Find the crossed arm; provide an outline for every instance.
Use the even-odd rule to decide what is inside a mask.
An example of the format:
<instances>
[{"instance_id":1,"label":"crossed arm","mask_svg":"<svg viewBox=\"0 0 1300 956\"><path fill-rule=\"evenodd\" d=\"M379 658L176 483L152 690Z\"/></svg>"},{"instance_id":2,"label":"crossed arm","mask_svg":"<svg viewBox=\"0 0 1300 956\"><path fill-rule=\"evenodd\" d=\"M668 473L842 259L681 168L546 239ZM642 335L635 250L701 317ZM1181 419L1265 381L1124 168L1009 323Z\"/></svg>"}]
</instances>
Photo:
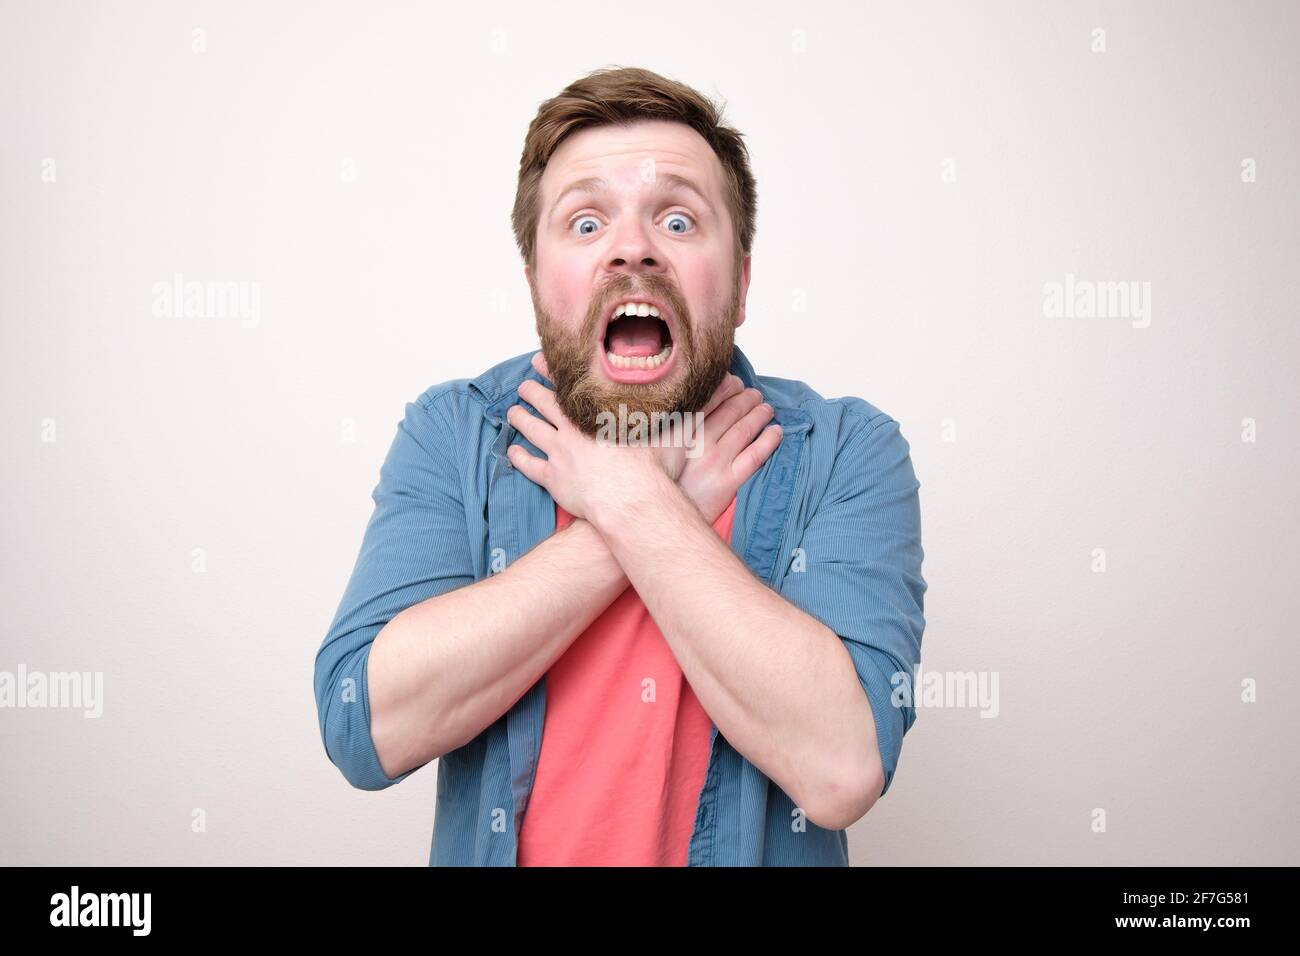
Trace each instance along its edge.
<instances>
[{"instance_id":1,"label":"crossed arm","mask_svg":"<svg viewBox=\"0 0 1300 956\"><path fill-rule=\"evenodd\" d=\"M581 514L593 525L656 622L702 706L731 745L785 791L815 825L842 830L865 814L883 790L883 777L871 707L844 644L831 629L760 582L721 539L675 481L676 463L642 449L598 444L568 423L550 390L530 380L519 392L546 420L520 412L510 419L548 459L535 458L518 445L509 450L511 461L525 476L541 485L571 514ZM773 449L780 433L768 430Z\"/></svg>"},{"instance_id":2,"label":"crossed arm","mask_svg":"<svg viewBox=\"0 0 1300 956\"><path fill-rule=\"evenodd\" d=\"M706 455L697 462L665 461L659 451L601 446L572 429L543 385L528 382L519 393L545 417L512 408L509 419L548 459L534 458L517 445L509 449L511 461L527 478L543 485L576 519L500 573L411 605L391 619L376 635L369 656L370 733L385 783L469 741L509 709L628 584L636 587L704 707L729 742L789 795L816 825L840 830L861 817L880 795L885 778L875 727L883 719L863 692L861 655L852 656L837 631L761 583L709 526L743 483L780 443L779 429L762 427L771 413L754 390L739 391L739 382L727 381L706 415Z\"/></svg>"},{"instance_id":3,"label":"crossed arm","mask_svg":"<svg viewBox=\"0 0 1300 956\"><path fill-rule=\"evenodd\" d=\"M652 476L648 501L596 513L592 520L657 624L700 702L729 743L785 791L815 825L843 830L867 813L883 789L883 778L872 712L843 643L828 627L763 584L707 524L670 479Z\"/></svg>"},{"instance_id":4,"label":"crossed arm","mask_svg":"<svg viewBox=\"0 0 1300 956\"><path fill-rule=\"evenodd\" d=\"M354 602L351 589L317 666L318 697L327 748L353 784L370 790L387 786L426 763L469 742L514 705L600 613L629 586L629 579L595 528L580 515L497 574L474 582L467 566L447 567L436 580L412 571L400 540L411 536L448 541L447 552L458 554L456 523L451 500L411 511L412 502L427 499L432 490L454 483L454 475L435 454L439 439L422 431L423 417L414 417L400 429L377 494L377 508L362 549L367 567L400 569L400 580L358 584ZM713 451L693 463L679 485L711 523L775 446L774 436L753 441L772 411L759 405L760 395L732 377L721 384L706 409L705 428ZM362 680L357 657L365 659L364 689L370 720L331 699L341 674ZM363 635L346 627L353 620L386 620L366 648ZM531 417L517 405L509 413L512 422ZM421 601L403 596L419 589L426 595ZM400 522L402 536L383 528Z\"/></svg>"}]
</instances>

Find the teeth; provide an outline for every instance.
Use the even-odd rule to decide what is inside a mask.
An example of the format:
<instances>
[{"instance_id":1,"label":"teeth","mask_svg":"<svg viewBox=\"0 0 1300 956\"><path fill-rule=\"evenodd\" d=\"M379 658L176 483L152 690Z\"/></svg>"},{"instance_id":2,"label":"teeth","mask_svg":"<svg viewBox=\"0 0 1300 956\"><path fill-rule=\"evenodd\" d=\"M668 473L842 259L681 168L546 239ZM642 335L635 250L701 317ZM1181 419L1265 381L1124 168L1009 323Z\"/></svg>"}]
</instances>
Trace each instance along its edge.
<instances>
[{"instance_id":1,"label":"teeth","mask_svg":"<svg viewBox=\"0 0 1300 956\"><path fill-rule=\"evenodd\" d=\"M617 355L611 351L607 351L607 357L612 367L623 369L654 369L664 364L670 356L673 344L669 343L657 355L630 357ZM625 315L648 316L659 318L661 314L658 307L644 302L629 301L617 305L611 316L611 321Z\"/></svg>"},{"instance_id":2,"label":"teeth","mask_svg":"<svg viewBox=\"0 0 1300 956\"><path fill-rule=\"evenodd\" d=\"M672 345L668 344L658 354L651 356L630 357L617 355L611 351L607 351L607 358L612 367L623 369L651 369L658 368L668 360L672 350Z\"/></svg>"},{"instance_id":3,"label":"teeth","mask_svg":"<svg viewBox=\"0 0 1300 956\"><path fill-rule=\"evenodd\" d=\"M631 315L660 317L660 310L655 306L646 303L628 302L620 304L616 307L612 315L611 319L620 317L625 314Z\"/></svg>"}]
</instances>

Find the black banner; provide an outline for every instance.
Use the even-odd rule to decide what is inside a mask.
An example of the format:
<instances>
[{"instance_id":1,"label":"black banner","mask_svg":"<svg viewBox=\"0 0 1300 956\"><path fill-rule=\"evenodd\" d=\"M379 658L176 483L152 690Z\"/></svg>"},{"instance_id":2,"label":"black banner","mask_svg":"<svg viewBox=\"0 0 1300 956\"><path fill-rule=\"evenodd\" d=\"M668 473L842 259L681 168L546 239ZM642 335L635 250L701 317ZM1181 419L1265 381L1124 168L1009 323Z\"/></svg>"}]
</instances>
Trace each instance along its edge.
<instances>
[{"instance_id":1,"label":"black banner","mask_svg":"<svg viewBox=\"0 0 1300 956\"><path fill-rule=\"evenodd\" d=\"M704 920L725 936L789 932L804 937L846 933L861 940L865 950L893 935L915 948L935 939L999 940L1102 935L1184 943L1197 938L1230 945L1260 930L1286 930L1281 911L1295 877L1294 868L854 868L842 869L665 869L7 868L0 912L7 933L76 934L83 943L104 938L206 942L255 940L283 932L298 940L374 942L398 931L438 930L440 940L483 932L484 944L500 940L503 933L555 933L624 921L630 934L662 934L665 922Z\"/></svg>"}]
</instances>

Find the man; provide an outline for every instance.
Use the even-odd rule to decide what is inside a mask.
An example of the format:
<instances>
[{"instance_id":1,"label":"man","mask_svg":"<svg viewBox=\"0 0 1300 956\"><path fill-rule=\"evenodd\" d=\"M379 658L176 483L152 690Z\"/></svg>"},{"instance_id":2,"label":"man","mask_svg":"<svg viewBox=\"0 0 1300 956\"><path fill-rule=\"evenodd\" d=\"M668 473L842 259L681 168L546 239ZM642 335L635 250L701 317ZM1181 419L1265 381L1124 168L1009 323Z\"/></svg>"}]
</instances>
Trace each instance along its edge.
<instances>
[{"instance_id":1,"label":"man","mask_svg":"<svg viewBox=\"0 0 1300 956\"><path fill-rule=\"evenodd\" d=\"M640 69L607 69L587 75L541 106L526 135L513 218L543 350L506 360L477 378L436 384L409 406L383 466L356 568L315 662L315 691L325 751L354 787L385 789L437 757L437 800L430 865L848 865L846 828L864 815L891 784L904 734L916 718L909 696L924 626L918 484L897 422L860 398L825 399L801 382L758 375L732 339L745 317L757 196L746 148L709 101L690 88ZM647 442L646 419L664 426Z\"/></svg>"}]
</instances>

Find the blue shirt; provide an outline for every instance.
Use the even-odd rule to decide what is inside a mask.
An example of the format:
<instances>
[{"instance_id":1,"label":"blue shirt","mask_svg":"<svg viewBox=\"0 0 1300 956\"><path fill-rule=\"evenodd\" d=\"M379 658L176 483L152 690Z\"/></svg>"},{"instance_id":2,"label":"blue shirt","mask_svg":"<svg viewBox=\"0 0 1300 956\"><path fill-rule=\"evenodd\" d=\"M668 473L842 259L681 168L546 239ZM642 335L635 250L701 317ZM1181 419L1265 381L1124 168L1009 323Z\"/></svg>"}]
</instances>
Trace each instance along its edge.
<instances>
[{"instance_id":1,"label":"blue shirt","mask_svg":"<svg viewBox=\"0 0 1300 956\"><path fill-rule=\"evenodd\" d=\"M925 590L918 490L908 445L893 418L858 397L824 399L803 382L759 375L737 346L730 369L771 404L784 433L778 449L738 491L730 546L759 579L834 631L845 644L873 713L887 793L895 774L904 735L916 719L910 690L920 658ZM377 791L402 781L419 767L390 778L382 771L370 733L367 663L374 638L388 621L409 606L499 572L554 532L556 516L551 494L514 469L504 451L513 442L544 458L504 417L525 377L553 386L531 367L531 351L501 363L474 379L457 379L433 386L407 406L373 492L374 505L351 578L315 660L314 689L325 753L354 787ZM545 674L505 714L464 745L438 758L433 835L430 866L514 866L519 833L540 753L546 695ZM688 850L688 866L849 865L846 831L824 829L807 820L782 790L729 744L713 725L708 766Z\"/></svg>"}]
</instances>

